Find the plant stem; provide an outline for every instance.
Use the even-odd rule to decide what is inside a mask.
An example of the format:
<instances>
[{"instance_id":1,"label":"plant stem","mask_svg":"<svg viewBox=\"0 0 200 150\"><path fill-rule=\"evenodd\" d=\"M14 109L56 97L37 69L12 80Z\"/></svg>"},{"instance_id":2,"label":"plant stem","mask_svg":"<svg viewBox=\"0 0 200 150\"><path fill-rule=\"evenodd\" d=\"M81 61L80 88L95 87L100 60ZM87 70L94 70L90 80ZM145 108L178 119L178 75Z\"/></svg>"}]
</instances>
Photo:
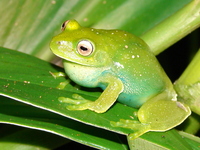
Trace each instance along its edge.
<instances>
[{"instance_id":1,"label":"plant stem","mask_svg":"<svg viewBox=\"0 0 200 150\"><path fill-rule=\"evenodd\" d=\"M188 4L180 10L173 15L168 18L147 32L143 35L141 37L150 47L153 53L156 55L163 51L165 49L172 45L185 36L200 26L200 0L193 0Z\"/></svg>"},{"instance_id":2,"label":"plant stem","mask_svg":"<svg viewBox=\"0 0 200 150\"><path fill-rule=\"evenodd\" d=\"M178 94L183 100L184 102L190 106L191 110L200 115L200 68L199 70L200 64L200 48L196 55L193 59L192 61L181 76L175 84L174 86Z\"/></svg>"},{"instance_id":3,"label":"plant stem","mask_svg":"<svg viewBox=\"0 0 200 150\"><path fill-rule=\"evenodd\" d=\"M199 50L195 56L192 61L181 76L176 83L176 84L180 84L189 85L193 84L197 82L200 82L200 48Z\"/></svg>"}]
</instances>

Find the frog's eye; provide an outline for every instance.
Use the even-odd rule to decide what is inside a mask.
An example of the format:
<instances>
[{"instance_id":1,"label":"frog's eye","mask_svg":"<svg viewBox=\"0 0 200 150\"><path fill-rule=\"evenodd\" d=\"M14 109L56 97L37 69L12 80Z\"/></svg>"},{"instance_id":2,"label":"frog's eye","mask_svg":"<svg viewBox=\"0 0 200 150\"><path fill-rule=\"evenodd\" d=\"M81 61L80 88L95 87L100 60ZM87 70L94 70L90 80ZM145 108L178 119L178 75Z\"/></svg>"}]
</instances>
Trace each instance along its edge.
<instances>
[{"instance_id":1,"label":"frog's eye","mask_svg":"<svg viewBox=\"0 0 200 150\"><path fill-rule=\"evenodd\" d=\"M66 26L69 22L69 20L66 21L62 24L61 29L63 32L65 30Z\"/></svg>"},{"instance_id":2,"label":"frog's eye","mask_svg":"<svg viewBox=\"0 0 200 150\"><path fill-rule=\"evenodd\" d=\"M89 56L93 51L93 46L91 42L84 40L82 41L80 41L77 46L77 49L80 55L81 54L83 56Z\"/></svg>"}]
</instances>

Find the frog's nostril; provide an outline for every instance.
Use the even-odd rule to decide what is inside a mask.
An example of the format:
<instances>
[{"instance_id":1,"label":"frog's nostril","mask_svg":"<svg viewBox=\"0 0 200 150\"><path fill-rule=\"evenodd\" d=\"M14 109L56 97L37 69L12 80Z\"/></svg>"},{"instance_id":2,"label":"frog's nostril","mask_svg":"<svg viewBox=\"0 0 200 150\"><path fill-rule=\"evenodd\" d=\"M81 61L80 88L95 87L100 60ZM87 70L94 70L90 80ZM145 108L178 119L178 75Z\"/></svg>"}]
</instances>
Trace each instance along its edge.
<instances>
[{"instance_id":1,"label":"frog's nostril","mask_svg":"<svg viewBox=\"0 0 200 150\"><path fill-rule=\"evenodd\" d=\"M59 45L66 45L66 41L57 41L56 43Z\"/></svg>"},{"instance_id":2,"label":"frog's nostril","mask_svg":"<svg viewBox=\"0 0 200 150\"><path fill-rule=\"evenodd\" d=\"M61 45L62 45L61 42L62 41L57 41L56 44Z\"/></svg>"}]
</instances>

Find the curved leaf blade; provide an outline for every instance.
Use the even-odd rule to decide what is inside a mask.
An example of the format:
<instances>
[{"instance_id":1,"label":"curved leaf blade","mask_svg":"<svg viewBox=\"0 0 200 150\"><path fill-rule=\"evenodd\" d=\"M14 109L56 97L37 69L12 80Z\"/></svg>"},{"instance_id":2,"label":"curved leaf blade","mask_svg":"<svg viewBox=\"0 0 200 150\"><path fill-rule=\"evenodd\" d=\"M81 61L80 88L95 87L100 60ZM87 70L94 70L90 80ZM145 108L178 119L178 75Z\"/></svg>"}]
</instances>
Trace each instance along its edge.
<instances>
[{"instance_id":1,"label":"curved leaf blade","mask_svg":"<svg viewBox=\"0 0 200 150\"><path fill-rule=\"evenodd\" d=\"M55 79L50 75L49 71L53 72L60 71L60 69L48 63L28 55L7 49L1 48L0 54L1 58L0 64L0 83L2 86L0 87L1 95L5 96L30 105L37 107L42 109L35 110L30 106L19 107L16 105L12 105L13 101L9 107L5 106L6 102L12 102L9 99L0 101L1 105L0 114L0 122L18 125L31 128L43 130L75 140L90 146L103 146L105 145L100 143L109 143L110 139L106 140L108 135L106 131L85 125L81 124L83 123L123 134L127 134L134 131L121 128L115 128L110 125L110 121L117 121L122 118L125 119L130 119L135 109L117 103L110 109L106 113L100 114L87 110L83 111L69 111L64 107L68 104L61 104L57 99L60 96L70 97L74 93L78 93L89 99L94 100L99 96L100 92L94 92L78 89L69 84L65 90L61 90L55 89L59 82L67 80L64 78ZM155 135L159 135L159 133L151 132L139 137L143 139L147 139L151 144L160 144L165 147L178 146L177 142L182 144L181 137L177 137L176 144L172 141L167 144L158 140L163 137L160 136L153 138L148 134ZM114 137L114 144L109 144L113 147L117 146L127 147L117 139L115 134L109 132L109 135ZM93 130L100 130L94 133L102 133L107 136L105 137L100 134L93 135ZM83 127L85 131L89 131L89 133L83 134ZM84 138L77 137L80 133ZM87 135L92 136L88 141ZM162 134L171 133L173 130ZM187 149L188 144L183 146ZM98 136L103 137L101 141ZM71 134L75 132L78 134ZM119 113L120 111L124 113ZM81 125L81 132L80 128Z\"/></svg>"}]
</instances>

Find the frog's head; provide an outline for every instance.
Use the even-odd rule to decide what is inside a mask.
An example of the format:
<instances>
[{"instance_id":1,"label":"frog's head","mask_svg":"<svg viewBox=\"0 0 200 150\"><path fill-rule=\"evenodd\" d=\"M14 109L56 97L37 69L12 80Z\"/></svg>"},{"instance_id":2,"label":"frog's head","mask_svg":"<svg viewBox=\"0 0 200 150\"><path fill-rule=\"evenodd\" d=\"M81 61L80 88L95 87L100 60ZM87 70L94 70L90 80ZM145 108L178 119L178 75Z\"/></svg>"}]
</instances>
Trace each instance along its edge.
<instances>
[{"instance_id":1,"label":"frog's head","mask_svg":"<svg viewBox=\"0 0 200 150\"><path fill-rule=\"evenodd\" d=\"M89 28L85 28L80 26L77 21L73 20L68 20L63 23L62 28L62 33L58 35L53 38L50 44L50 47L53 53L59 57L60 57L68 61L79 64L89 66L104 66L110 62L109 55L105 50L104 46L105 47L101 39L97 34L98 33L93 31L96 29Z\"/></svg>"}]
</instances>

